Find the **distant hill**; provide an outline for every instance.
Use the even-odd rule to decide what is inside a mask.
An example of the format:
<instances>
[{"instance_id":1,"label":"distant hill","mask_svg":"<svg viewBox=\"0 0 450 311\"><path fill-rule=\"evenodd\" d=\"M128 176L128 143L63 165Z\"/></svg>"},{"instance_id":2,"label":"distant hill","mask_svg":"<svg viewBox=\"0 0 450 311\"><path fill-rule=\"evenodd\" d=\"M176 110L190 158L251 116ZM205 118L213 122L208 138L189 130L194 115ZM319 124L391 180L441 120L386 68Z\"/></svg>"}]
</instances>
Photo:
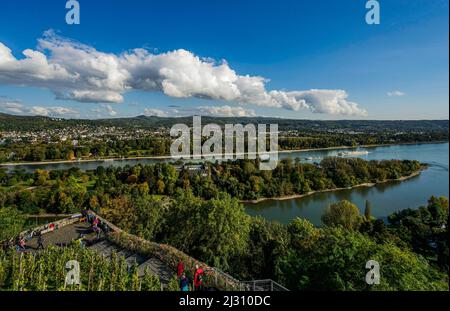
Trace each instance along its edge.
<instances>
[{"instance_id":1,"label":"distant hill","mask_svg":"<svg viewBox=\"0 0 450 311\"><path fill-rule=\"evenodd\" d=\"M411 131L418 132L422 131L429 132L448 132L449 128L449 120L391 120L387 121L383 120L304 120L258 117L202 117L202 124L213 123L224 125L225 123L258 124L262 123L265 124L277 123L280 130L298 130L308 132L322 132L333 131L343 129L359 132L404 132ZM0 131L29 131L53 128L63 128L76 125L97 126L113 126L125 128L135 128L156 129L162 127L170 127L178 123L192 125L192 117L179 117L173 118L150 116L140 116L128 118L120 118L89 120L87 119L62 119L38 116L19 116L0 113Z\"/></svg>"}]
</instances>

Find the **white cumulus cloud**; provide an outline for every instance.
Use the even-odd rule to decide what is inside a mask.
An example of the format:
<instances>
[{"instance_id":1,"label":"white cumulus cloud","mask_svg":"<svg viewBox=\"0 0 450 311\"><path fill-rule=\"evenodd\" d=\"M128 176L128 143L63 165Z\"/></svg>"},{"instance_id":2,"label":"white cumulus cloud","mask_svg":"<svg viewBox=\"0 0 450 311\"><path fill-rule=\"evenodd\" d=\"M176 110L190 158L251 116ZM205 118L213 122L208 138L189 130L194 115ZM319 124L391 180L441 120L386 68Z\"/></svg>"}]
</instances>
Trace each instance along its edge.
<instances>
[{"instance_id":1,"label":"white cumulus cloud","mask_svg":"<svg viewBox=\"0 0 450 311\"><path fill-rule=\"evenodd\" d=\"M163 111L165 110L155 109L148 108L144 110L144 115L149 116L166 117L170 116L169 115L169 111Z\"/></svg>"},{"instance_id":2,"label":"white cumulus cloud","mask_svg":"<svg viewBox=\"0 0 450 311\"><path fill-rule=\"evenodd\" d=\"M113 109L111 105L107 104L102 104L97 107L92 109L91 108L91 112L95 114L95 117L100 118L114 117L118 115L117 111Z\"/></svg>"},{"instance_id":3,"label":"white cumulus cloud","mask_svg":"<svg viewBox=\"0 0 450 311\"><path fill-rule=\"evenodd\" d=\"M12 101L0 101L0 110L6 112L10 113L19 114L23 113L23 106L20 102Z\"/></svg>"},{"instance_id":4,"label":"white cumulus cloud","mask_svg":"<svg viewBox=\"0 0 450 311\"><path fill-rule=\"evenodd\" d=\"M50 107L40 106L35 106L29 107L24 105L18 101L0 101L0 111L21 115L29 115L50 116L57 117L70 116L74 116L78 114L78 111L71 108L54 106Z\"/></svg>"},{"instance_id":5,"label":"white cumulus cloud","mask_svg":"<svg viewBox=\"0 0 450 311\"><path fill-rule=\"evenodd\" d=\"M242 107L232 107L228 105L223 106L204 106L192 107L180 109L168 109L170 110L152 109L148 108L144 110L144 115L148 116L167 117L176 117L198 115L202 116L225 117L247 117L256 116L256 112L251 109L245 109Z\"/></svg>"},{"instance_id":6,"label":"white cumulus cloud","mask_svg":"<svg viewBox=\"0 0 450 311\"><path fill-rule=\"evenodd\" d=\"M196 114L204 116L225 117L247 117L256 116L256 114L254 110L250 109L245 109L241 107L233 107L226 105L224 106L201 106L197 108L197 112Z\"/></svg>"},{"instance_id":7,"label":"white cumulus cloud","mask_svg":"<svg viewBox=\"0 0 450 311\"><path fill-rule=\"evenodd\" d=\"M48 116L62 116L75 115L79 112L75 110L70 108L62 107L48 107L38 106L34 106L32 107L27 109L28 113L33 115Z\"/></svg>"},{"instance_id":8,"label":"white cumulus cloud","mask_svg":"<svg viewBox=\"0 0 450 311\"><path fill-rule=\"evenodd\" d=\"M0 42L0 83L24 86L35 86L50 89L57 98L75 100L80 102L117 103L123 102L123 94L132 90L155 92L161 92L170 97L183 98L202 98L293 110L306 109L316 113L351 115L367 115L366 111L347 99L348 95L345 90L311 90L301 91L267 90L266 85L268 80L263 77L239 74L224 60L217 62L208 58L202 58L189 51L181 49L158 54L153 54L144 49L137 49L119 54L101 52L92 47L57 35L52 31L47 31L39 41L37 50L26 49L23 53L24 57L20 59L16 58L8 47Z\"/></svg>"}]
</instances>

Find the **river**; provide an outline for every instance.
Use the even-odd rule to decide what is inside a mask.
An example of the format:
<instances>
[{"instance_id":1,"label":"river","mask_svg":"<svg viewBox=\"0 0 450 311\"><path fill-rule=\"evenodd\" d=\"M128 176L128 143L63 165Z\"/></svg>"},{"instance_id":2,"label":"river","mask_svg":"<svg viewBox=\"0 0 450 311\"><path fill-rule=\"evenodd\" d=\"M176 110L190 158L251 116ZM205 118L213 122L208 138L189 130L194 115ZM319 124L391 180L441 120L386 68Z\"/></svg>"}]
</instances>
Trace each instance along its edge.
<instances>
[{"instance_id":1,"label":"river","mask_svg":"<svg viewBox=\"0 0 450 311\"><path fill-rule=\"evenodd\" d=\"M395 159L410 159L428 163L430 166L418 176L402 182L392 182L381 184L368 188L360 188L312 194L306 197L281 201L269 200L253 204L245 204L246 213L254 216L259 215L270 220L275 220L286 224L296 217L306 218L316 225L321 225L321 215L329 204L345 199L358 205L363 211L366 199L372 203L372 216L384 218L392 212L407 208L415 208L425 204L431 195L442 196L449 196L449 143L438 143L434 144L415 144L345 149L323 150L280 153L280 158L290 157L294 159L298 157L304 162L318 162L326 156L334 156L343 151L367 151L367 154L360 153L355 156L368 160ZM8 166L10 170L18 168L32 171L38 168L47 170L66 169L77 167L83 170L91 170L101 165L106 167L111 165L118 166L155 163L173 161L170 159L123 159L125 160L58 163L31 165Z\"/></svg>"},{"instance_id":2,"label":"river","mask_svg":"<svg viewBox=\"0 0 450 311\"><path fill-rule=\"evenodd\" d=\"M259 215L270 220L275 220L285 224L291 222L295 217L306 218L317 226L321 226L321 216L326 208L330 204L344 199L353 202L363 211L367 199L372 205L372 215L383 219L392 212L408 208L416 208L427 203L427 199L432 195L449 197L449 144L444 142L439 144L422 144L387 146L368 148L358 148L350 150L369 151L367 155L356 155L366 160L397 159L409 159L429 163L429 167L418 176L402 182L391 182L377 185L373 187L361 188L320 193L316 193L305 197L281 201L269 200L253 204L245 204L247 213L254 216ZM329 150L325 151L299 152L285 154L281 154L281 158L287 157L314 158L308 161L317 161L326 156L334 156L342 150Z\"/></svg>"}]
</instances>

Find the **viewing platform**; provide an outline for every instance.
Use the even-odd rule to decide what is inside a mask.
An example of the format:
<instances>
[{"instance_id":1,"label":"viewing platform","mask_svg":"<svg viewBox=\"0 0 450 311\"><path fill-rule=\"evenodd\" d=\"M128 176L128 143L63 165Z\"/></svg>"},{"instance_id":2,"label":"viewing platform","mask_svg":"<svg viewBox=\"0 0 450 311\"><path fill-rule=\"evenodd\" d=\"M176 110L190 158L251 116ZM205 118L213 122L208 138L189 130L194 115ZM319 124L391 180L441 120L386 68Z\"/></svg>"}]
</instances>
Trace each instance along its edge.
<instances>
[{"instance_id":1,"label":"viewing platform","mask_svg":"<svg viewBox=\"0 0 450 311\"><path fill-rule=\"evenodd\" d=\"M183 262L186 275L192 280L196 265L202 267L205 272L204 284L206 289L213 290L266 291L288 291L285 287L271 280L240 281L216 268L210 266L193 258L171 246L148 241L126 232L96 214L92 213L97 218L108 228L108 234L102 233L98 235L92 229L92 225L79 214L38 227L30 231L22 232L21 236L26 236L34 235L27 241L25 252L39 252L37 233L41 231L44 247L51 245L62 247L69 246L73 241L80 240L88 248L100 254L110 260L113 253L124 257L128 268L137 265L139 277L143 277L146 271L159 277L162 287L166 287L169 282L176 274L176 267L179 262Z\"/></svg>"}]
</instances>

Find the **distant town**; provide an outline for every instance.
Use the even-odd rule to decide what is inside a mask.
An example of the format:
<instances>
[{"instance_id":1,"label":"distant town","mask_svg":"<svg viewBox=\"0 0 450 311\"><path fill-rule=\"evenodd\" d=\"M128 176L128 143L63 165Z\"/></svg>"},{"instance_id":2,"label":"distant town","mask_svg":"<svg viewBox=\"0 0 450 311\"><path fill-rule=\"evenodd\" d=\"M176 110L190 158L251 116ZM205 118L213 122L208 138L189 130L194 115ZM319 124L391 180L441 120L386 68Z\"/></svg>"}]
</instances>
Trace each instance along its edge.
<instances>
[{"instance_id":1,"label":"distant town","mask_svg":"<svg viewBox=\"0 0 450 311\"><path fill-rule=\"evenodd\" d=\"M178 123L192 125L192 118L165 118L140 116L132 118L124 118L93 120L59 119L43 117L28 117L0 114L0 162L40 161L51 160L75 160L95 158L157 156L169 155L171 141L170 127ZM442 141L448 141L448 120L412 121L323 121L264 118L222 118L204 117L205 122L218 124L222 126L226 123L243 124L254 123L279 124L279 150L295 150L325 148L345 146L356 146Z\"/></svg>"}]
</instances>

